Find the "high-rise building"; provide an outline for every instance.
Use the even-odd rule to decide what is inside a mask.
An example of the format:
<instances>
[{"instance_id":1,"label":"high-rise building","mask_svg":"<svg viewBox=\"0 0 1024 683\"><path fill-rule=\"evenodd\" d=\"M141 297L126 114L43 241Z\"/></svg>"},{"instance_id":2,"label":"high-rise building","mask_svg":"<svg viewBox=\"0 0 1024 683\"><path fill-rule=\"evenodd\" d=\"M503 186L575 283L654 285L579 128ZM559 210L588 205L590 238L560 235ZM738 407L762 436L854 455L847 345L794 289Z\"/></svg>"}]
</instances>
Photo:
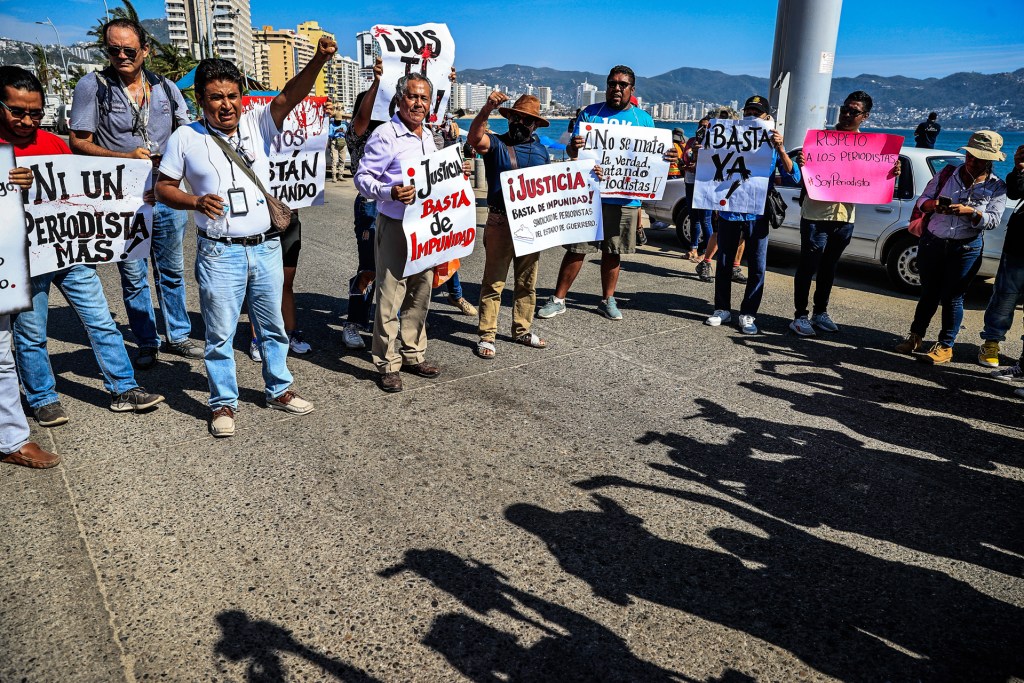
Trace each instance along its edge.
<instances>
[{"instance_id":1,"label":"high-rise building","mask_svg":"<svg viewBox=\"0 0 1024 683\"><path fill-rule=\"evenodd\" d=\"M329 64L326 70L327 76L326 84L327 95L343 113L353 114L353 107L356 96L361 90L361 83L359 73L359 65L357 61L347 56L336 56Z\"/></svg>"},{"instance_id":2,"label":"high-rise building","mask_svg":"<svg viewBox=\"0 0 1024 683\"><path fill-rule=\"evenodd\" d=\"M299 35L305 36L309 43L315 51L321 37L326 36L331 39L335 38L334 34L324 31L319 25L317 21L307 21L297 25L297 31ZM315 82L313 93L319 97L323 97L327 96L327 89L328 69L323 69L319 73ZM306 61L302 61L297 64L296 68L300 70L305 65Z\"/></svg>"},{"instance_id":3,"label":"high-rise building","mask_svg":"<svg viewBox=\"0 0 1024 683\"><path fill-rule=\"evenodd\" d=\"M231 61L243 71L251 73L253 48L250 5L249 0L165 0L165 6L170 44L199 58L217 56Z\"/></svg>"},{"instance_id":4,"label":"high-rise building","mask_svg":"<svg viewBox=\"0 0 1024 683\"><path fill-rule=\"evenodd\" d=\"M541 109L545 110L550 108L552 95L550 87L542 86L537 87L537 96L540 101Z\"/></svg>"},{"instance_id":5,"label":"high-rise building","mask_svg":"<svg viewBox=\"0 0 1024 683\"><path fill-rule=\"evenodd\" d=\"M592 95L586 94L597 92L597 88L595 85L589 84L586 80L577 86L576 101L578 107L584 107L593 103Z\"/></svg>"},{"instance_id":6,"label":"high-rise building","mask_svg":"<svg viewBox=\"0 0 1024 683\"><path fill-rule=\"evenodd\" d=\"M260 68L258 79L271 90L279 90L314 56L315 49L306 36L289 29L275 29L270 26L265 26L261 29L253 29L254 51L254 60Z\"/></svg>"},{"instance_id":7,"label":"high-rise building","mask_svg":"<svg viewBox=\"0 0 1024 683\"><path fill-rule=\"evenodd\" d=\"M359 76L361 80L361 89L366 89L371 85L373 78L373 74L372 70L375 62L375 59L381 55L380 47L374 39L370 31L363 31L356 34L356 59L359 69Z\"/></svg>"}]
</instances>

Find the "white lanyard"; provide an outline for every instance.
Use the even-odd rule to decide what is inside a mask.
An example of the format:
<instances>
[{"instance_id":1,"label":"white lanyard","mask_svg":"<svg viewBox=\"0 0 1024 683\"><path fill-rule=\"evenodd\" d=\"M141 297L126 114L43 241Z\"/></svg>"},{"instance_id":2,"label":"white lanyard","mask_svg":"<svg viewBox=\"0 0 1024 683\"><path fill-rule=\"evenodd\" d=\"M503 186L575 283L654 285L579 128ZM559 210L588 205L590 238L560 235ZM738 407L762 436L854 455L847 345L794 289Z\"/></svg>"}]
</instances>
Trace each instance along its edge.
<instances>
[{"instance_id":1,"label":"white lanyard","mask_svg":"<svg viewBox=\"0 0 1024 683\"><path fill-rule=\"evenodd\" d=\"M122 82L121 87L132 109L135 116L135 122L140 125L140 133L143 139L148 145L149 141L148 126L150 115L151 92L143 71L142 75L143 91L143 102L141 106L131 94L126 86Z\"/></svg>"}]
</instances>

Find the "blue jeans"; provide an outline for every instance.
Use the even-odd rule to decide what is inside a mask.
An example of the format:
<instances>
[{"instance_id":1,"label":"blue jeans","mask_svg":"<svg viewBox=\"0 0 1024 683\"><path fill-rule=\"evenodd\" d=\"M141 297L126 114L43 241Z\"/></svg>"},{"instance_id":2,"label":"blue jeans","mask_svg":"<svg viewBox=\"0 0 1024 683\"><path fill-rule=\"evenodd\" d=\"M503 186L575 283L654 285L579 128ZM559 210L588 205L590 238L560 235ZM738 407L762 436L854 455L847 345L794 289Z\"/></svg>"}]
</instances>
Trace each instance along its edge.
<instances>
[{"instance_id":1,"label":"blue jeans","mask_svg":"<svg viewBox=\"0 0 1024 683\"><path fill-rule=\"evenodd\" d=\"M263 360L262 369L267 400L275 398L287 390L294 380L286 365L289 339L285 331L281 308L284 279L280 238L274 238L254 246L232 245L207 239L199 236L195 272L200 294L200 307L206 330L204 358L210 390L209 406L213 409L225 406L237 408L238 392L233 343L243 302L248 294L250 320L255 329Z\"/></svg>"},{"instance_id":2,"label":"blue jeans","mask_svg":"<svg viewBox=\"0 0 1024 683\"><path fill-rule=\"evenodd\" d=\"M718 250L716 256L715 295L715 310L731 311L731 273L741 237L746 241L745 253L748 263L748 278L739 314L755 316L759 310L764 288L769 227L767 219L763 216L759 216L756 221L744 220L737 221L725 220L720 215L718 230Z\"/></svg>"},{"instance_id":3,"label":"blue jeans","mask_svg":"<svg viewBox=\"0 0 1024 683\"><path fill-rule=\"evenodd\" d=\"M926 230L920 240L917 259L922 289L910 331L924 338L931 320L940 304L942 308L940 330L937 342L951 348L962 325L963 315L963 300L968 287L980 268L983 242L981 234L970 240L957 240L936 238Z\"/></svg>"},{"instance_id":4,"label":"blue jeans","mask_svg":"<svg viewBox=\"0 0 1024 683\"><path fill-rule=\"evenodd\" d=\"M691 245L691 250L699 250L701 244L707 245L713 232L712 219L712 214L711 210L701 209L696 209L692 207L694 189L695 185L691 183L686 184L688 215L690 220L692 240Z\"/></svg>"},{"instance_id":5,"label":"blue jeans","mask_svg":"<svg viewBox=\"0 0 1024 683\"><path fill-rule=\"evenodd\" d=\"M460 299L464 296L458 271L457 270L445 284L450 295L456 299Z\"/></svg>"},{"instance_id":6,"label":"blue jeans","mask_svg":"<svg viewBox=\"0 0 1024 683\"><path fill-rule=\"evenodd\" d=\"M835 221L812 221L801 218L801 247L800 260L794 280L794 302L796 319L808 315L807 308L812 278L816 277L813 313L818 314L827 311L839 259L852 238L855 224Z\"/></svg>"},{"instance_id":7,"label":"blue jeans","mask_svg":"<svg viewBox=\"0 0 1024 683\"><path fill-rule=\"evenodd\" d=\"M983 330L980 337L984 340L1005 341L1005 336L1012 326L1016 306L1024 294L1024 257L1010 256L1004 253L996 276L992 295L985 312Z\"/></svg>"},{"instance_id":8,"label":"blue jeans","mask_svg":"<svg viewBox=\"0 0 1024 683\"><path fill-rule=\"evenodd\" d=\"M18 369L29 405L34 409L59 401L47 347L47 331L50 284L56 284L85 327L107 391L113 394L120 394L138 386L123 338L112 318L95 266L75 265L68 269L31 277L32 309L17 315L14 326L14 339Z\"/></svg>"},{"instance_id":9,"label":"blue jeans","mask_svg":"<svg viewBox=\"0 0 1024 683\"><path fill-rule=\"evenodd\" d=\"M357 275L349 280L348 322L365 327L369 326L369 314L372 306L374 289L373 280L363 289L358 288L361 273L374 273L376 268L374 252L377 210L376 202L367 200L359 194L354 202L354 225L358 257Z\"/></svg>"},{"instance_id":10,"label":"blue jeans","mask_svg":"<svg viewBox=\"0 0 1024 683\"><path fill-rule=\"evenodd\" d=\"M16 452L29 441L30 431L21 404L18 378L12 344L11 317L3 314L0 318L0 456Z\"/></svg>"},{"instance_id":11,"label":"blue jeans","mask_svg":"<svg viewBox=\"0 0 1024 683\"><path fill-rule=\"evenodd\" d=\"M191 326L186 307L183 249L183 238L187 220L187 212L172 209L158 202L154 208L151 258L118 262L124 302L130 327L140 347L159 348L160 340L148 280L148 264L152 261L158 301L165 323L164 333L170 343L185 341L191 332Z\"/></svg>"}]
</instances>

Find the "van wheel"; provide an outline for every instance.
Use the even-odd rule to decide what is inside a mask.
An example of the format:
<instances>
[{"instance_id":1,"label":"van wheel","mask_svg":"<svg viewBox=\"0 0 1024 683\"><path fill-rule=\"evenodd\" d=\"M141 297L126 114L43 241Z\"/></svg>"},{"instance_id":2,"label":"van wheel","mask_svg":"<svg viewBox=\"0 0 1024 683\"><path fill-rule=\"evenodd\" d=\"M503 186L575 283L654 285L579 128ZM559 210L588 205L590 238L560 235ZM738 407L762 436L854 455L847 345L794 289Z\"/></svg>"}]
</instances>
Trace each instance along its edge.
<instances>
[{"instance_id":1,"label":"van wheel","mask_svg":"<svg viewBox=\"0 0 1024 683\"><path fill-rule=\"evenodd\" d=\"M675 226L677 237L682 247L687 250L691 250L692 240L692 228L686 207L682 203L673 211L673 222Z\"/></svg>"},{"instance_id":2,"label":"van wheel","mask_svg":"<svg viewBox=\"0 0 1024 683\"><path fill-rule=\"evenodd\" d=\"M916 293L920 291L920 276L917 261L919 238L905 232L895 240L892 246L889 250L885 266L890 280L900 290L911 293Z\"/></svg>"}]
</instances>

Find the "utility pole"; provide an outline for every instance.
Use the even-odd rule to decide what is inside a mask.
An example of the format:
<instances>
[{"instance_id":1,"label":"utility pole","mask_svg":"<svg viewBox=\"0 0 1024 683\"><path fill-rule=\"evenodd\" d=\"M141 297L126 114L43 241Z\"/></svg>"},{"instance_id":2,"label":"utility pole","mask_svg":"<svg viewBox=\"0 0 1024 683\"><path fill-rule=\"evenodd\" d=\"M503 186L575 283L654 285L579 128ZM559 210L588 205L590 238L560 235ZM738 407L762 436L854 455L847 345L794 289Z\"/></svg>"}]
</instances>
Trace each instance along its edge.
<instances>
[{"instance_id":1,"label":"utility pole","mask_svg":"<svg viewBox=\"0 0 1024 683\"><path fill-rule=\"evenodd\" d=\"M785 137L789 149L801 146L807 130L825 128L827 112L842 4L842 0L779 0L770 79L770 102L776 109L777 128Z\"/></svg>"},{"instance_id":2,"label":"utility pole","mask_svg":"<svg viewBox=\"0 0 1024 683\"><path fill-rule=\"evenodd\" d=\"M42 25L48 25L53 29L55 33L60 54L62 59L63 69L63 74L60 80L60 93L62 102L66 102L65 91L65 80L69 75L63 47L56 27L48 17L45 22L37 21L34 23Z\"/></svg>"}]
</instances>

